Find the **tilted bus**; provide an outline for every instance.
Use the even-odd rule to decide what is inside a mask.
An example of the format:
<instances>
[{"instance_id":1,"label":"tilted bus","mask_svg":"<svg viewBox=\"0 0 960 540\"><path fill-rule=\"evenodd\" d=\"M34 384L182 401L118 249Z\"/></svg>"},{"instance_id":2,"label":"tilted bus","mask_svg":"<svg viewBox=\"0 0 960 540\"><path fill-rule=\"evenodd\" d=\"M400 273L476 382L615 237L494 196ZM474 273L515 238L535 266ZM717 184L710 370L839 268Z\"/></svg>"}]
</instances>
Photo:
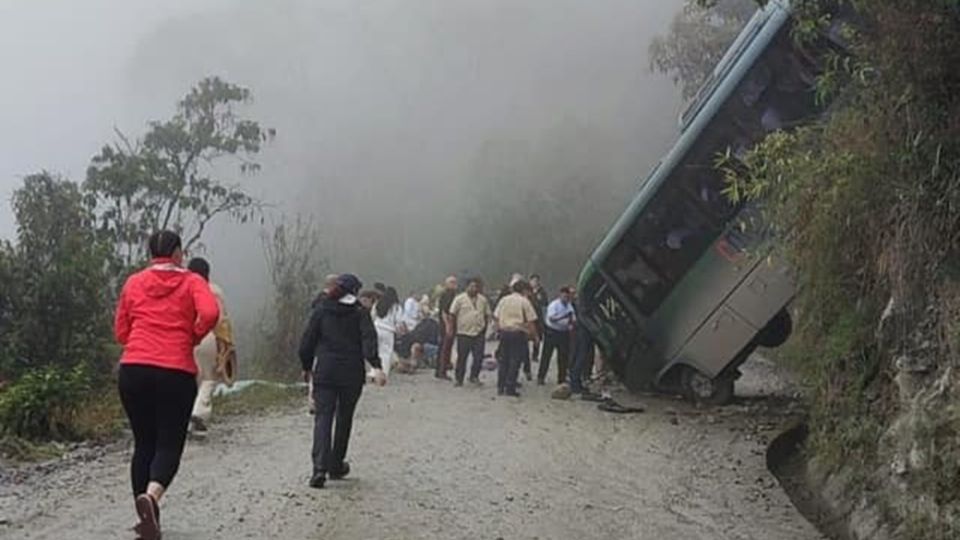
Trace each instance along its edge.
<instances>
[{"instance_id":1,"label":"tilted bus","mask_svg":"<svg viewBox=\"0 0 960 540\"><path fill-rule=\"evenodd\" d=\"M841 28L837 22L819 39L802 45L795 39L790 6L783 0L774 0L758 11L741 32L681 118L681 134L673 147L652 171L627 208L586 263L578 282L580 321L594 337L609 364L629 388L680 391L697 402L722 403L731 399L740 366L758 346L774 347L784 343L792 329L787 306L796 292L789 268L762 254L760 228L742 226L757 211L734 204L726 197L723 176L717 168L718 155L741 156L770 132L792 127L821 113L815 87L827 50L842 50Z\"/></svg>"}]
</instances>

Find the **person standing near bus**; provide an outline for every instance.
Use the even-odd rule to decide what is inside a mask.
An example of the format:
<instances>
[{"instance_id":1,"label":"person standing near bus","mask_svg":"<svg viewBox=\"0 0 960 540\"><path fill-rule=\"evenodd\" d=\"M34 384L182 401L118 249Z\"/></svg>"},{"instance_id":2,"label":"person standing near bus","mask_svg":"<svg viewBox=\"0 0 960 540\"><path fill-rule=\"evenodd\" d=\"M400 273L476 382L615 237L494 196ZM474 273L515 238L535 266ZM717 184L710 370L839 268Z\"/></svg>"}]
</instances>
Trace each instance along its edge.
<instances>
[{"instance_id":1,"label":"person standing near bus","mask_svg":"<svg viewBox=\"0 0 960 540\"><path fill-rule=\"evenodd\" d=\"M143 540L157 540L161 537L159 504L178 471L197 390L197 367L193 349L215 326L220 316L218 302L206 281L181 266L183 258L180 236L170 231L158 231L149 238L150 266L128 278L123 287L117 306L114 331L117 342L123 346L118 376L118 387L122 404L130 423L134 438L134 450L131 462L131 482L139 521L134 530Z\"/></svg>"},{"instance_id":2,"label":"person standing near bus","mask_svg":"<svg viewBox=\"0 0 960 540\"><path fill-rule=\"evenodd\" d=\"M444 289L439 298L438 303L439 318L443 332L443 338L441 346L440 355L435 373L435 377L446 380L450 379L448 372L450 367L450 363L455 335L454 322L449 312L449 310L457 293L458 285L456 276L449 276L444 282Z\"/></svg>"},{"instance_id":3,"label":"person standing near bus","mask_svg":"<svg viewBox=\"0 0 960 540\"><path fill-rule=\"evenodd\" d=\"M369 311L361 306L357 296L362 285L358 278L351 274L341 274L336 281L336 285L313 312L302 338L298 353L304 375L313 378L314 400L316 404L312 452L313 471L309 483L312 488L324 488L328 474L334 480L343 479L350 471L349 463L345 461L351 431L354 412L365 381L365 360L373 369L373 379L381 387L387 382L378 353L378 337Z\"/></svg>"},{"instance_id":4,"label":"person standing near bus","mask_svg":"<svg viewBox=\"0 0 960 540\"><path fill-rule=\"evenodd\" d=\"M529 285L522 280L514 283L511 294L501 299L496 308L494 317L501 342L501 359L498 363L498 395L519 397L516 387L519 368L529 353L529 342L538 343L537 320L535 309L525 294L529 289Z\"/></svg>"},{"instance_id":5,"label":"person standing near bus","mask_svg":"<svg viewBox=\"0 0 960 540\"><path fill-rule=\"evenodd\" d=\"M475 385L481 384L479 378L485 352L486 332L491 316L491 310L488 301L482 293L482 281L478 278L473 278L468 281L466 290L455 298L449 309L455 328L457 347L457 361L455 371L455 385L459 387L463 385L468 357L472 356L472 361L469 382Z\"/></svg>"},{"instance_id":6,"label":"person standing near bus","mask_svg":"<svg viewBox=\"0 0 960 540\"><path fill-rule=\"evenodd\" d=\"M550 303L546 311L546 318L544 322L545 332L542 355L538 372L538 385L544 385L554 351L557 351L558 385L566 381L570 350L576 318L572 301L572 293L569 287L563 287L560 291L560 296Z\"/></svg>"},{"instance_id":7,"label":"person standing near bus","mask_svg":"<svg viewBox=\"0 0 960 540\"><path fill-rule=\"evenodd\" d=\"M542 285L541 276L535 273L530 276L529 284L531 288L531 300L538 316L538 331L542 337L545 335L545 327L544 322L546 309L550 300L547 292ZM524 365L524 371L528 381L532 379L531 358L534 363L540 358L540 345L534 345L531 353Z\"/></svg>"}]
</instances>

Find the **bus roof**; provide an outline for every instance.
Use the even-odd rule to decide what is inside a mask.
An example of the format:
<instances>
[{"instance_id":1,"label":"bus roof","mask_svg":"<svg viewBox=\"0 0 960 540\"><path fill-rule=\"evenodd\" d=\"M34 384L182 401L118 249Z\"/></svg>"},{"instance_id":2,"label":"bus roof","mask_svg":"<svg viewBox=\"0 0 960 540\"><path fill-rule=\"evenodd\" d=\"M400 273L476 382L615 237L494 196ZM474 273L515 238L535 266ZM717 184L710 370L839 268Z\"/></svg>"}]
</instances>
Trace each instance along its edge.
<instances>
[{"instance_id":1,"label":"bus roof","mask_svg":"<svg viewBox=\"0 0 960 540\"><path fill-rule=\"evenodd\" d=\"M656 193L661 185L669 178L719 110L729 98L756 60L765 50L789 18L790 8L786 0L772 0L753 16L727 51L710 77L699 92L695 100L683 115L683 129L675 145L650 173L629 205L591 256L592 262L599 264L611 250L632 224L637 214Z\"/></svg>"},{"instance_id":2,"label":"bus roof","mask_svg":"<svg viewBox=\"0 0 960 540\"><path fill-rule=\"evenodd\" d=\"M703 83L694 97L681 114L679 121L681 131L685 130L715 92L720 84L735 65L735 61L741 57L773 14L777 7L770 7L770 4L778 4L774 0L764 8L758 9L742 29L734 41L727 49L709 76Z\"/></svg>"}]
</instances>

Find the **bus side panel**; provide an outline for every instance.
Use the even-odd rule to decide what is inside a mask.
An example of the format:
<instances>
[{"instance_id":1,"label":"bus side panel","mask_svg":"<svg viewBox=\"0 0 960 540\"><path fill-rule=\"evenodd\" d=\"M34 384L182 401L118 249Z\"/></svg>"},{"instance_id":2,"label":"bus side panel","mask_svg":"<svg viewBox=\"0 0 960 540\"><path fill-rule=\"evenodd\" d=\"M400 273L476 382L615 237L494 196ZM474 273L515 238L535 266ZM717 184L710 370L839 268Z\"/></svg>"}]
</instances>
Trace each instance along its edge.
<instances>
[{"instance_id":1,"label":"bus side panel","mask_svg":"<svg viewBox=\"0 0 960 540\"><path fill-rule=\"evenodd\" d=\"M663 358L674 358L694 334L745 278L757 261L748 257L730 242L730 233L721 236L684 277L648 322L648 332L655 337L657 350ZM737 353L739 349L731 352L730 359Z\"/></svg>"},{"instance_id":2,"label":"bus side panel","mask_svg":"<svg viewBox=\"0 0 960 540\"><path fill-rule=\"evenodd\" d=\"M744 347L753 339L758 329L727 307L720 307L707 321L684 347L677 358L677 362L689 365L711 378L718 376Z\"/></svg>"},{"instance_id":3,"label":"bus side panel","mask_svg":"<svg viewBox=\"0 0 960 540\"><path fill-rule=\"evenodd\" d=\"M727 300L726 306L737 313L741 317L757 328L762 329L794 296L796 292L794 281L789 268L784 264L775 260L766 260L761 262Z\"/></svg>"}]
</instances>

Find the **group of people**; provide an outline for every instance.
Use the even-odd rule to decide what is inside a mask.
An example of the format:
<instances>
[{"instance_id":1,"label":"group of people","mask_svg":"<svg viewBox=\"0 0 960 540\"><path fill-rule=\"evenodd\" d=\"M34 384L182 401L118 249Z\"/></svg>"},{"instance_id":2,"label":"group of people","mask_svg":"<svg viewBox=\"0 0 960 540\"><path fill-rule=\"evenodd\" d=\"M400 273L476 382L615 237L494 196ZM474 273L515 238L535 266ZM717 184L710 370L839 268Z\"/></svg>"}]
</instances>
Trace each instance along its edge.
<instances>
[{"instance_id":1,"label":"group of people","mask_svg":"<svg viewBox=\"0 0 960 540\"><path fill-rule=\"evenodd\" d=\"M314 418L311 487L323 488L328 480L340 480L351 472L346 457L355 409L367 380L385 386L392 371L412 371L433 363L436 377L449 380L453 347L457 345L454 385L481 385L480 376L485 363L496 364L498 395L518 396L520 369L532 380L531 363L539 359L538 382L544 384L555 351L558 363L558 382L568 382L574 392L582 391L582 379L592 367L594 348L587 332L579 330L572 288L563 288L552 302L536 277L513 276L495 301L485 296L481 279L470 278L461 292L456 276L447 278L433 296L410 294L402 304L395 288L378 283L368 291L354 274L328 275L321 292L310 306L310 316L297 353L305 379L309 382ZM143 540L160 539L160 502L177 473L188 431L205 432L214 388L218 382L231 382L236 369L236 350L221 288L210 282L210 263L200 258L191 259L184 269L181 239L174 231L158 231L148 241L151 264L128 278L119 297L115 321L115 337L123 347L118 374L119 394L134 435L134 450L131 462L131 484L139 523L133 528ZM495 354L487 355L486 348L491 337L500 341ZM574 352L573 367L569 366L571 347Z\"/></svg>"},{"instance_id":2,"label":"group of people","mask_svg":"<svg viewBox=\"0 0 960 540\"><path fill-rule=\"evenodd\" d=\"M574 300L575 292L572 287L562 287L552 302L536 273L525 279L521 274L514 274L493 301L484 294L483 280L476 278L469 279L463 291L459 293L457 277L451 276L445 280L437 302L437 311L442 330L440 354L436 366L435 377L449 380L449 369L454 366L454 385L463 386L469 362L470 368L468 383L480 385L480 373L487 358L486 345L488 338L498 339L499 344L494 355L497 368L497 389L499 395L517 396L521 368L528 382L533 379L532 364L538 361L537 383L544 385L555 352L557 357L557 384L568 384L574 393L583 392L583 379L592 372L595 348L589 334L578 325ZM456 362L451 362L455 344L457 353Z\"/></svg>"}]
</instances>

